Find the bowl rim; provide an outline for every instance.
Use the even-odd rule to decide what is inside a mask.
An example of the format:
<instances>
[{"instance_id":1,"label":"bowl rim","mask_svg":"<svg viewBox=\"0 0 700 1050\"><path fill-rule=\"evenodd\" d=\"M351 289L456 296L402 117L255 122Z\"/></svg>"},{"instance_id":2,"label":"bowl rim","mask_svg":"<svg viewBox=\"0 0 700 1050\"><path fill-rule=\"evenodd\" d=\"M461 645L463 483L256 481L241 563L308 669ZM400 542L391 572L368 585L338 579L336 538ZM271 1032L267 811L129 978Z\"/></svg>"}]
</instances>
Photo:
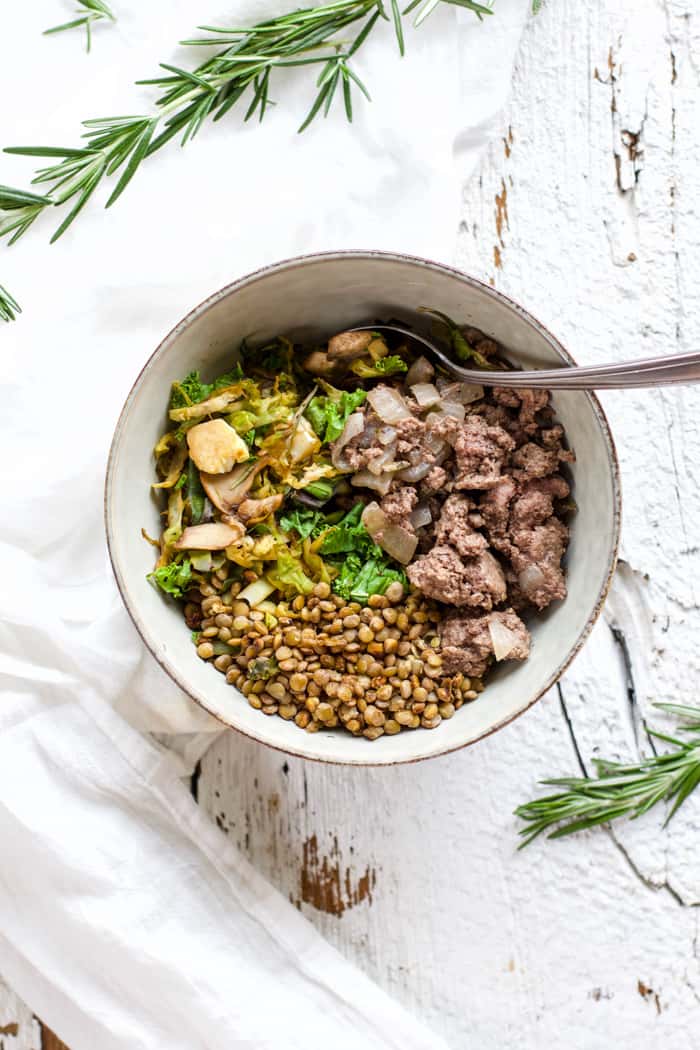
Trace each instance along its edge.
<instances>
[{"instance_id":1,"label":"bowl rim","mask_svg":"<svg viewBox=\"0 0 700 1050\"><path fill-rule=\"evenodd\" d=\"M186 695L220 723L223 729L228 729L282 754L330 765L357 767L384 767L425 761L454 753L477 743L513 722L537 703L559 680L583 647L601 613L610 589L618 561L622 512L622 493L619 460L610 426L600 401L593 391L586 391L607 447L613 494L613 532L605 576L593 607L575 642L538 691L518 710L472 738L461 743L447 745L427 755L381 758L370 755L347 759L307 753L293 745L283 746L231 722L221 715L212 711L191 689L175 668L153 648L149 641L147 626L142 623L117 563L113 548L113 518L112 485L114 468L127 417L148 367L166 351L172 342L195 321L221 301L243 288L273 274L324 261L355 259L408 263L450 275L506 306L534 328L563 359L575 366L576 361L556 336L529 311L503 292L451 265L406 253L371 249L339 249L296 255L258 268L226 285L208 296L192 309L167 333L144 363L132 385L119 415L111 442L106 466L104 489L104 521L108 554L119 593L129 616L146 649L170 678Z\"/></svg>"}]
</instances>

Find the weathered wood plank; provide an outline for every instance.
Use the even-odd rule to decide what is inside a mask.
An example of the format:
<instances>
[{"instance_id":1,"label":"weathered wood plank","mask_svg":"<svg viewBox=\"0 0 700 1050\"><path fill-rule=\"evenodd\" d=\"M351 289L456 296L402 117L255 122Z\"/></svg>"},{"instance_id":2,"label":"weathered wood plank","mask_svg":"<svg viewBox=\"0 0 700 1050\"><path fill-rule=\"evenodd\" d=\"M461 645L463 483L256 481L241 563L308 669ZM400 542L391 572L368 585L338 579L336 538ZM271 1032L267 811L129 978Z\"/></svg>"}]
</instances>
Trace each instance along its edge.
<instances>
[{"instance_id":1,"label":"weathered wood plank","mask_svg":"<svg viewBox=\"0 0 700 1050\"><path fill-rule=\"evenodd\" d=\"M40 1026L29 1007L19 999L0 977L0 1050L42 1050Z\"/></svg>"}]
</instances>

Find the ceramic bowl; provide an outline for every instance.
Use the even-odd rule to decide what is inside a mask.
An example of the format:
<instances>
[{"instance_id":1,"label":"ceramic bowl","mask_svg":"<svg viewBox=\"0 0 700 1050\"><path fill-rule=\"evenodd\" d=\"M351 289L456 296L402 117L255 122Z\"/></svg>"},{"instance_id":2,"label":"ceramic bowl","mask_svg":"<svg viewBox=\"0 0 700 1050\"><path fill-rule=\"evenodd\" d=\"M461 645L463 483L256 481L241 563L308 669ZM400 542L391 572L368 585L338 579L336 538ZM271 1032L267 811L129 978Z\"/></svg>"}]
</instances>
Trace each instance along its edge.
<instances>
[{"instance_id":1,"label":"ceramic bowl","mask_svg":"<svg viewBox=\"0 0 700 1050\"><path fill-rule=\"evenodd\" d=\"M153 469L152 448L166 425L166 403L171 382L197 367L208 380L231 366L241 340L262 341L281 333L303 343L373 319L394 318L423 329L427 321L415 308L425 305L444 311L462 323L473 324L506 347L509 357L529 369L574 362L564 347L524 309L495 290L454 269L421 259L370 251L350 251L314 255L281 262L236 281L195 308L161 343L137 378L121 414L111 448L106 479L106 527L112 564L123 600L145 644L165 671L199 704L226 725L262 743L307 759L350 764L393 764L432 757L465 746L502 727L526 710L555 683L582 645L600 611L615 565L620 523L620 492L617 459L607 421L595 395L562 391L552 402L578 460L571 469L577 507L567 559L568 597L531 621L532 653L527 662L503 664L492 674L483 693L434 730L407 731L371 742L339 731L308 733L277 717L265 717L217 672L198 658L179 609L145 580L153 561L152 548L140 538L142 526L151 534L159 533L158 507L152 495Z\"/></svg>"}]
</instances>

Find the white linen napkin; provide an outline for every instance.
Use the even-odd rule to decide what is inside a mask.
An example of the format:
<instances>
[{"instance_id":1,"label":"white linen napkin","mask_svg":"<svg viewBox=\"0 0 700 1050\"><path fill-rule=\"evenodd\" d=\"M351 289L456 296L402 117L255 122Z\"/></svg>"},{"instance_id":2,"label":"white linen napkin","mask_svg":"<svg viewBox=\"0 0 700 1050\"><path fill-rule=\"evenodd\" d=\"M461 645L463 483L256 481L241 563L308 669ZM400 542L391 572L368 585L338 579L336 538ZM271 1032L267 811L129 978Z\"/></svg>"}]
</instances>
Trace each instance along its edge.
<instances>
[{"instance_id":1,"label":"white linen napkin","mask_svg":"<svg viewBox=\"0 0 700 1050\"><path fill-rule=\"evenodd\" d=\"M107 562L102 525L102 475L112 429L133 377L166 330L209 292L259 265L306 251L348 247L388 248L452 260L460 190L497 123L530 0L496 0L496 13L481 26L470 12L444 7L407 38L407 57L398 59L388 23L357 61L375 101L357 100L355 122L349 128L338 111L299 137L295 132L313 97L305 78L290 74L275 91L279 104L260 126L232 115L181 151L173 144L149 160L112 212L104 212L96 199L61 242L49 249L45 220L10 252L0 251L0 277L26 310L16 325L0 327L0 374L2 384L0 546L0 973L74 1050L200 1047L435 1048L443 1045L338 954L259 876L197 809L180 780L220 727L177 689L145 652L119 601ZM171 43L192 34L195 22L230 24L233 12L170 0L113 0L119 25L97 30L89 58L74 33L45 38L46 5L16 5L4 13L0 53L0 90L14 101L2 121L2 144L76 145L79 119L148 110L152 96L129 83L154 73L159 61L191 64ZM4 157L0 183L27 185L32 163ZM235 22L245 24L283 9L279 3L236 4ZM275 1010L267 1010L259 989L275 982ZM141 732L166 734L168 753ZM31 79L25 67L29 40L33 57Z\"/></svg>"}]
</instances>

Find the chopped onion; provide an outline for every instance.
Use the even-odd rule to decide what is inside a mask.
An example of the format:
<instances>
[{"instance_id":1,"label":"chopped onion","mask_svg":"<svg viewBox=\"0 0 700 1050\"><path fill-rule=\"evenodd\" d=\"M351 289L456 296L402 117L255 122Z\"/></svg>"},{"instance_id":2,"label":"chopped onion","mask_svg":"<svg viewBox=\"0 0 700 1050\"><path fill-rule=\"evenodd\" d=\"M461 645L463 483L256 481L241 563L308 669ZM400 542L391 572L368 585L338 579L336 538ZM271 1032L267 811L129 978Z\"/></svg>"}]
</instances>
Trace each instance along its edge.
<instances>
[{"instance_id":1,"label":"chopped onion","mask_svg":"<svg viewBox=\"0 0 700 1050\"><path fill-rule=\"evenodd\" d=\"M401 526L390 522L377 540L378 545L392 557L403 564L408 564L415 553L418 542L418 537Z\"/></svg>"},{"instance_id":2,"label":"chopped onion","mask_svg":"<svg viewBox=\"0 0 700 1050\"><path fill-rule=\"evenodd\" d=\"M385 422L391 424L413 417L403 398L395 389L380 384L368 393L367 399L376 413Z\"/></svg>"},{"instance_id":3,"label":"chopped onion","mask_svg":"<svg viewBox=\"0 0 700 1050\"><path fill-rule=\"evenodd\" d=\"M363 433L365 421L363 412L355 412L350 415L346 421L344 429L338 438L333 444L331 455L331 461L336 468L342 471L349 471L353 468L342 455L342 451L345 445L358 436Z\"/></svg>"},{"instance_id":4,"label":"chopped onion","mask_svg":"<svg viewBox=\"0 0 700 1050\"><path fill-rule=\"evenodd\" d=\"M439 411L443 414L453 417L461 421L464 420L466 413L464 405L456 401L442 400L439 406Z\"/></svg>"},{"instance_id":5,"label":"chopped onion","mask_svg":"<svg viewBox=\"0 0 700 1050\"><path fill-rule=\"evenodd\" d=\"M381 455L370 460L368 464L368 468L373 474L378 475L382 474L385 470L394 460L396 452L396 445L388 447L382 451Z\"/></svg>"},{"instance_id":6,"label":"chopped onion","mask_svg":"<svg viewBox=\"0 0 700 1050\"><path fill-rule=\"evenodd\" d=\"M430 509L427 504L421 503L414 509L410 516L410 520L413 527L417 529L429 524L432 522L432 515Z\"/></svg>"},{"instance_id":7,"label":"chopped onion","mask_svg":"<svg viewBox=\"0 0 700 1050\"><path fill-rule=\"evenodd\" d=\"M388 523L388 519L384 512L375 500L365 506L361 518L363 524L372 538L375 539L377 535L381 533Z\"/></svg>"},{"instance_id":8,"label":"chopped onion","mask_svg":"<svg viewBox=\"0 0 700 1050\"><path fill-rule=\"evenodd\" d=\"M518 645L520 641L518 634L506 626L498 619L493 616L489 618L488 625L489 630L496 660L501 661L508 658L513 651Z\"/></svg>"},{"instance_id":9,"label":"chopped onion","mask_svg":"<svg viewBox=\"0 0 700 1050\"><path fill-rule=\"evenodd\" d=\"M396 473L396 477L406 482L413 483L420 481L429 473L432 468L433 464L422 462L404 469Z\"/></svg>"},{"instance_id":10,"label":"chopped onion","mask_svg":"<svg viewBox=\"0 0 700 1050\"><path fill-rule=\"evenodd\" d=\"M459 392L461 384L460 382L444 382L444 380L442 385L438 384L440 387L439 391L441 396L444 400L453 401L459 400Z\"/></svg>"},{"instance_id":11,"label":"chopped onion","mask_svg":"<svg viewBox=\"0 0 700 1050\"><path fill-rule=\"evenodd\" d=\"M543 572L537 564L530 564L518 574L518 582L521 589L528 597L545 583L545 577Z\"/></svg>"},{"instance_id":12,"label":"chopped onion","mask_svg":"<svg viewBox=\"0 0 700 1050\"><path fill-rule=\"evenodd\" d=\"M421 408L426 408L438 403L440 400L440 395L436 387L430 383L417 383L410 387L411 392Z\"/></svg>"},{"instance_id":13,"label":"chopped onion","mask_svg":"<svg viewBox=\"0 0 700 1050\"><path fill-rule=\"evenodd\" d=\"M456 399L464 405L472 403L484 397L484 389L481 385L466 383L459 383L460 390Z\"/></svg>"},{"instance_id":14,"label":"chopped onion","mask_svg":"<svg viewBox=\"0 0 700 1050\"><path fill-rule=\"evenodd\" d=\"M354 474L350 480L352 485L360 487L365 487L375 491L382 495L386 495L392 483L392 474L385 474L378 476L373 475L369 470L363 469Z\"/></svg>"},{"instance_id":15,"label":"chopped onion","mask_svg":"<svg viewBox=\"0 0 700 1050\"><path fill-rule=\"evenodd\" d=\"M379 429L376 434L378 442L384 446L386 446L396 440L397 436L397 432L394 427L384 426Z\"/></svg>"},{"instance_id":16,"label":"chopped onion","mask_svg":"<svg viewBox=\"0 0 700 1050\"><path fill-rule=\"evenodd\" d=\"M436 456L440 454L448 447L446 442L434 432L429 429L425 431L424 442L428 449Z\"/></svg>"},{"instance_id":17,"label":"chopped onion","mask_svg":"<svg viewBox=\"0 0 700 1050\"><path fill-rule=\"evenodd\" d=\"M362 521L369 534L381 548L392 557L403 564L407 564L414 555L418 541L416 536L401 526L390 521L381 508L375 501L365 507L362 516Z\"/></svg>"},{"instance_id":18,"label":"chopped onion","mask_svg":"<svg viewBox=\"0 0 700 1050\"><path fill-rule=\"evenodd\" d=\"M483 398L484 394L484 387L479 385L463 382L458 382L450 383L441 387L438 381L441 396L444 400L457 402L466 405Z\"/></svg>"},{"instance_id":19,"label":"chopped onion","mask_svg":"<svg viewBox=\"0 0 700 1050\"><path fill-rule=\"evenodd\" d=\"M434 366L422 355L413 362L408 371L405 378L405 384L409 387L419 383L428 383L434 377Z\"/></svg>"},{"instance_id":20,"label":"chopped onion","mask_svg":"<svg viewBox=\"0 0 700 1050\"><path fill-rule=\"evenodd\" d=\"M353 412L347 419L343 431L336 441L334 446L338 449L341 449L354 438L363 432L364 428L364 414L361 412Z\"/></svg>"}]
</instances>

